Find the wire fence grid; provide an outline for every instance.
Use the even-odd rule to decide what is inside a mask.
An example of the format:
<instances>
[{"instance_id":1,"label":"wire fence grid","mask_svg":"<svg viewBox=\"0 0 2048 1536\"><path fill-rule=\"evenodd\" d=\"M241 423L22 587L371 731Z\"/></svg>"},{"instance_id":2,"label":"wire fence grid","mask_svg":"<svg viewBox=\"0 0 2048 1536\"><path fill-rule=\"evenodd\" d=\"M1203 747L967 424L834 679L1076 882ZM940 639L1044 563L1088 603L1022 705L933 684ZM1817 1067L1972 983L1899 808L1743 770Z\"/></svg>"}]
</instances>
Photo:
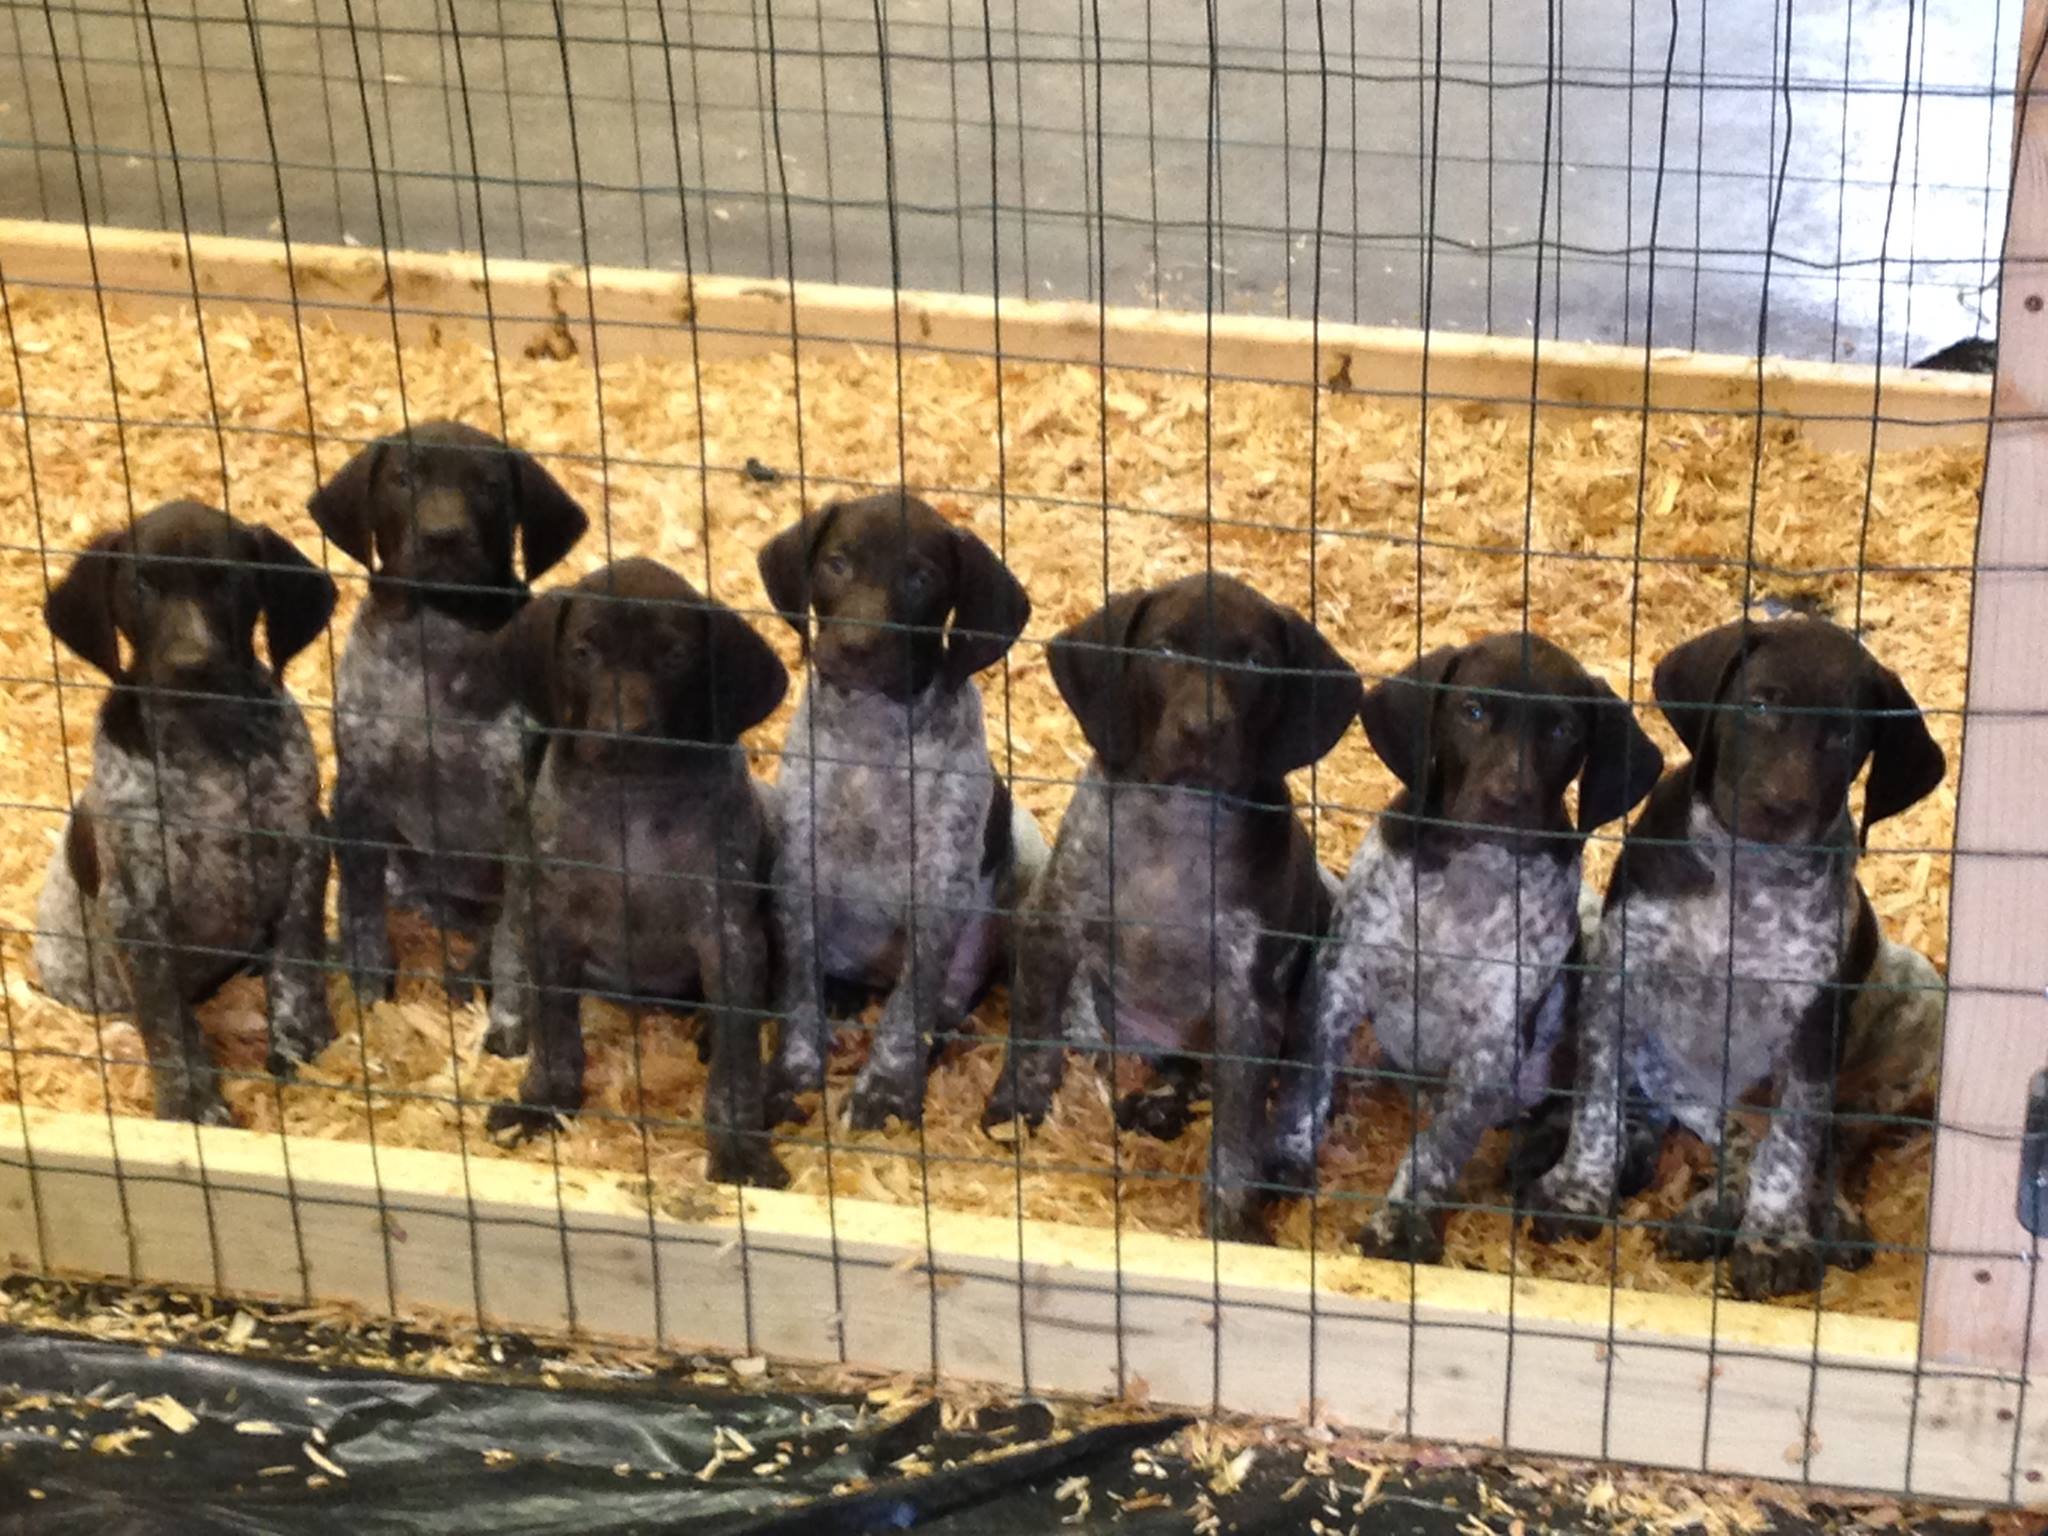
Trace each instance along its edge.
<instances>
[{"instance_id":1,"label":"wire fence grid","mask_svg":"<svg viewBox=\"0 0 2048 1536\"><path fill-rule=\"evenodd\" d=\"M1727 1030L1707 1077L1663 1085L1681 1124L1740 1127L1709 1149L1677 1128L1598 1235L1534 1242L1511 1174L1582 1109L1571 1083L1510 1139L1503 1111L1470 1172L1435 1189L1397 1237L1448 1230L1452 1266L1576 1283L1604 1296L1611 1345L1631 1291L1708 1298L1696 1448L1673 1460L1713 1466L1717 1373L1751 1355L1761 1322L1723 1334L1745 1260L1703 1204L1821 1115L1817 1185L1832 1199L1836 1135L1876 1149L1852 1191L1884 1208L1821 1284L1764 1286L1804 1322L1781 1398L1806 1428L1782 1475L1824 1480L1813 1424L1831 1370L1856 1371L1828 1330L1846 1318L1915 1322L1934 1254L1928 1190L1987 392L1906 417L1768 402L1766 360L1985 370L1994 343L2016 131L2023 116L2020 0L1279 6L248 0L132 8L0 0L0 218L81 228L68 276L2 246L8 461L0 465L0 624L12 767L0 775L7 1067L30 1208L4 1251L54 1269L32 1112L87 1107L107 1125L129 1272L159 1176L122 1166L120 1117L196 1108L277 1136L307 1302L313 1269L302 1213L369 1200L387 1307L403 1310L404 1228L441 1211L388 1197L377 1157L415 1146L457 1155L475 1322L498 1322L487 1226L558 1236L563 1322L579 1326L571 1211L596 1170L641 1193L651 1337L692 1336L664 1288L666 1220L735 1223L742 1331L750 1353L801 1350L767 1320L747 1205L697 1205L722 1094L758 1108L764 1091L712 1043L790 1031L790 924L819 925L819 972L861 970L806 1115L742 1138L756 1177L823 1198L830 1289L880 1262L862 1246L878 1204L922 1215L929 1373L943 1375L945 1213L1012 1217L1019 1385L1046 1372L1033 1332L1033 1222L1063 1217L1113 1234L1107 1327L1055 1342L1100 1359L1109 1387L1142 1396L1125 1311L1156 1292L1126 1237L1207 1239L1216 1322L1202 1345L1219 1410L1232 1260L1227 1206L1248 1179L1219 1121L1309 1069L1307 1036L1353 862L1416 833L1507 848L1494 911L1424 933L1422 884L1383 937L1423 973L1456 966L1459 997L1506 987L1529 1031L1576 1026L1535 1000L1599 989L1720 989ZM1823 615L1868 639L1911 698L1702 706L1743 760L1842 717L1821 759L1855 770L1872 735L1922 715L1947 752L1941 788L1855 858L1828 817L1774 857L1830 879L1820 975L1727 944L1641 985L1599 949L1532 959L1520 923L1532 869L1581 839L1555 826L1489 844L1491 822L1417 795L1357 732L1300 764L1291 810L1214 756L1258 753L1335 677L1261 640L1246 650L1229 588L1208 588L1172 637L1087 631L1088 615L1135 588L1197 573L1244 575L1368 688L1398 690L1417 667L1434 730L1452 708L1498 723L1517 776L1586 749L1588 695L1532 671L1480 684L1427 670L1436 649L1491 630L1557 631L1663 749L1652 671L1680 642L1742 617ZM206 1053L189 1106L162 1100L167 1055L42 991L39 889L67 858L82 875L70 816L118 767L110 737L156 770L153 813L100 809L82 836L200 886L206 849L273 889L294 856L337 866L318 939L280 962L236 937L126 931L109 953L128 985L206 975L208 996L180 999L186 1050ZM963 735L902 737L900 699L878 697L864 737L821 656L891 657L921 680L976 637L978 612L905 619L902 587L801 641L759 555L797 519L904 485L1009 563L1032 617L994 641ZM349 931L345 890L422 851L398 813L376 828L338 803L333 738L363 732L433 765L410 796L435 850L444 818L495 792L491 756L517 763L527 824L508 890L570 893L579 910L499 928L404 917L387 958ZM1269 1237L1308 1256L1305 1375L1294 1402L1352 1366L1318 1349L1318 1287L1387 1240L1393 1168L1429 1156L1443 1073L1367 1031L1333 1065L1341 1099L1320 1176L1285 1184L1262 1168ZM152 673L150 616L259 582L243 557L148 532L178 497L278 528L340 591L292 676L298 707ZM761 828L696 752L662 758L660 815L621 792L573 803L573 773L612 772L653 735L696 738L644 694L728 615L788 669L787 699L747 714L745 750L766 796ZM1886 935L1882 966L1841 989L1880 1038L1882 1093L1855 1103L1743 1102L1741 1002L1775 986L1828 995L1853 944L1853 859ZM427 422L459 416L503 445L457 444L454 479L488 484L507 581L412 578L441 501L426 467L359 548L305 510L320 486L427 465ZM551 331L479 277L487 346L451 300L463 278L339 293L295 254L320 245L546 262L586 281L548 288ZM1406 1254L1404 1382L1390 1428L1413 1429L1432 1350L1456 1329L1499 1335L1497 1399L1471 1393L1468 1439L1528 1440L1513 1420L1516 1353L1553 1336L1541 1308L1449 1321ZM1064 672L1095 638L1125 661L1107 718L1143 731L1191 672L1193 757L1107 799L1083 770L1109 750ZM212 800L175 810L182 710L316 763L327 820L243 823L274 758L235 762ZM1008 924L987 997L934 1015L946 968L907 964L924 925ZM588 510L590 528L544 581L512 575L511 523L540 497L523 464ZM1035 1003L1068 1032L1005 1037L1035 952L1095 945L1102 998ZM1298 819L1328 881L1302 907L1225 889L1279 867L1227 838ZM439 648L477 641L491 665L514 667L487 721L422 708ZM1022 880L970 882L971 898L907 873L1036 831L1054 845L1034 896ZM1303 323L1311 366L1275 379L1218 361L1218 317ZM1331 373L1326 327L1388 326L1420 334L1419 380ZM342 698L360 614L381 599L418 621L382 694ZM850 1125L891 1029L911 1013L922 1115ZM901 880L893 915L819 887L801 920L785 881L822 848ZM289 1074L267 1060L284 996L310 966L339 1033ZM1728 400L1651 410L1650 378L1663 349L1732 356ZM1047 1125L983 1133L981 1110L1030 1074L1033 1054L1073 1052ZM1994 1380L2016 1500L2038 1461L2024 1358L1955 1379ZM275 242L289 290L204 281L191 237ZM678 274L690 285L667 318L599 319L603 268ZM79 632L40 615L98 563L112 676L78 665ZM1038 353L1004 329L1025 300L1074 300L1094 357ZM300 1185L292 1161L311 1136L371 1148L373 1187L353 1195ZM1199 367L1126 362L1125 339L1179 312L1207 317ZM1206 854L1160 871L1117 852L1162 816L1206 816ZM510 1157L544 1172L554 1207L484 1214L475 1171ZM897 295L995 300L966 344L906 326ZM1544 388L1545 354L1602 342L1613 390L1592 398ZM180 281L133 280L113 232L184 236ZM846 345L810 317L887 289L892 334ZM690 955L642 977L646 906L696 924ZM786 328L760 327L706 298L719 278L789 297ZM1911 1491L1923 1384L1950 1375L1914 1358L1897 1474L1862 1475ZM1478 387L1442 383L1448 332L1504 346ZM1298 990L1284 1037L1252 1048L1229 1009ZM191 1144L216 1282L234 1266L203 1142ZM1082 812L1110 806L1100 891L1073 884ZM719 641L702 676L711 717L732 709L746 653ZM519 676L511 635L544 609L551 684ZM1623 820L1584 835L1587 886L1597 896L1623 846ZM540 930L602 948L624 935L623 974L545 949ZM1937 1255L2025 1275L2029 1340L2034 1253L2009 1247ZM533 1034L527 1066L485 1044L502 1005ZM683 1023L759 942L763 979ZM901 826L848 827L917 784L920 812ZM620 561L651 556L697 589L640 588ZM1830 1038L1821 1066L1766 1063L1833 1083L1857 1042ZM1630 834L1640 861L1722 833ZM1635 1444L1599 1383L1601 1454ZM1235 940L1283 958L1223 982ZM1550 1043L1519 1032L1501 1094ZM1178 986L1207 994L1205 1020L1168 1017ZM177 914L230 893L192 888L161 898ZM853 1361L841 1301L820 1336ZM837 774L838 802L785 798Z\"/></svg>"}]
</instances>

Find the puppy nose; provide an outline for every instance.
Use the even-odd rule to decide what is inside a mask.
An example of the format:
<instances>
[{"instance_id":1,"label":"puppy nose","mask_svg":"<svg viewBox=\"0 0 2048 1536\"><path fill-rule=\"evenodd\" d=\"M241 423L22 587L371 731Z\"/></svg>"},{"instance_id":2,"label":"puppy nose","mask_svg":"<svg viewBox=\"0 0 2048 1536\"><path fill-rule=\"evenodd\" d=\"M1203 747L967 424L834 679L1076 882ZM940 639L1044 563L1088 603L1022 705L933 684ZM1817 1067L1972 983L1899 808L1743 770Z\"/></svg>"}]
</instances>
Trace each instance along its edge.
<instances>
[{"instance_id":1,"label":"puppy nose","mask_svg":"<svg viewBox=\"0 0 2048 1536\"><path fill-rule=\"evenodd\" d=\"M176 604L166 613L156 654L159 663L166 672L174 676L189 676L206 670L214 660L215 646L203 612L195 602L185 601Z\"/></svg>"},{"instance_id":2,"label":"puppy nose","mask_svg":"<svg viewBox=\"0 0 2048 1536\"><path fill-rule=\"evenodd\" d=\"M470 525L467 510L460 496L446 492L431 492L421 496L415 508L414 523L417 535L423 543L436 547L445 547L463 542L468 538Z\"/></svg>"},{"instance_id":3,"label":"puppy nose","mask_svg":"<svg viewBox=\"0 0 2048 1536\"><path fill-rule=\"evenodd\" d=\"M603 734L624 736L641 735L650 731L657 719L656 696L652 680L644 676L631 674L602 680L598 686L593 719L594 727Z\"/></svg>"}]
</instances>

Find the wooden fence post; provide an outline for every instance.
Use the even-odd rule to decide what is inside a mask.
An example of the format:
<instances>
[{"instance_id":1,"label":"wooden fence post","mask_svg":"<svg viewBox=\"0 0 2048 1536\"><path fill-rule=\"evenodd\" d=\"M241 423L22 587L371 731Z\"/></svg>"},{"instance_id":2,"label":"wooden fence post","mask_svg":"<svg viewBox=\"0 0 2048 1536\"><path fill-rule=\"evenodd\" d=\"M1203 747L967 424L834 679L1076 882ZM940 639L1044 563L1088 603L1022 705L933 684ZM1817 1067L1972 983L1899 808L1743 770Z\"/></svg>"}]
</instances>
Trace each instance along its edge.
<instances>
[{"instance_id":1,"label":"wooden fence post","mask_svg":"<svg viewBox=\"0 0 2048 1536\"><path fill-rule=\"evenodd\" d=\"M2012 1371L2048 1368L2048 1297L2036 1297L2039 1246L2016 1219L2019 1142L2028 1080L2048 1062L2048 772L2048 73L2042 67L2048 0L2027 0L2021 32L2010 211L2004 250L1998 362L1978 547L1951 921L1950 984L1922 1331L1923 1360Z\"/></svg>"}]
</instances>

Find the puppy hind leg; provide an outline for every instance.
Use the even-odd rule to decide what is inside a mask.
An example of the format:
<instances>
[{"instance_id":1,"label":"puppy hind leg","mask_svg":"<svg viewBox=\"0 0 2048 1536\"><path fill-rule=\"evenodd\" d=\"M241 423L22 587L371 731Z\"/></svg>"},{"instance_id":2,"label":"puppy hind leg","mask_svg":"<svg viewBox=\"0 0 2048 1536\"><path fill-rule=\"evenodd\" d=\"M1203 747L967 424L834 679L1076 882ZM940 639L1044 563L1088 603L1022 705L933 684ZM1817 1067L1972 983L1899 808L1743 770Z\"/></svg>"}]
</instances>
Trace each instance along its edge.
<instances>
[{"instance_id":1,"label":"puppy hind leg","mask_svg":"<svg viewBox=\"0 0 2048 1536\"><path fill-rule=\"evenodd\" d=\"M292 844L288 891L266 967L266 987L270 1036L267 1068L274 1076L288 1076L299 1065L313 1060L336 1036L329 1006L323 948L325 899L330 869L330 852L326 826L316 825L309 836Z\"/></svg>"},{"instance_id":2,"label":"puppy hind leg","mask_svg":"<svg viewBox=\"0 0 2048 1536\"><path fill-rule=\"evenodd\" d=\"M707 1174L712 1181L782 1189L790 1180L771 1143L761 1036L768 996L766 937L757 928L734 918L700 948L699 961L710 1014L701 1028L711 1043L710 1070L703 1109L708 1150Z\"/></svg>"},{"instance_id":3,"label":"puppy hind leg","mask_svg":"<svg viewBox=\"0 0 2048 1536\"><path fill-rule=\"evenodd\" d=\"M1499 1118L1504 1101L1496 1088L1455 1080L1441 1098L1427 1127L1416 1133L1381 1206L1355 1236L1367 1256L1421 1263L1435 1263L1443 1257L1442 1206L1450 1197L1484 1134Z\"/></svg>"},{"instance_id":4,"label":"puppy hind leg","mask_svg":"<svg viewBox=\"0 0 2048 1536\"><path fill-rule=\"evenodd\" d=\"M388 1001L395 995L397 957L389 934L387 874L390 847L398 841L398 831L381 813L373 789L345 765L338 770L331 815L338 880L339 921L342 952L355 996L364 1003Z\"/></svg>"},{"instance_id":5,"label":"puppy hind leg","mask_svg":"<svg viewBox=\"0 0 2048 1536\"><path fill-rule=\"evenodd\" d=\"M534 977L535 1004L531 1020L529 1061L518 1102L495 1104L488 1113L485 1127L491 1135L515 1142L558 1129L564 1118L582 1108L584 1097L585 1046L580 1023L581 994L569 984L570 976L551 967Z\"/></svg>"},{"instance_id":6,"label":"puppy hind leg","mask_svg":"<svg viewBox=\"0 0 2048 1536\"><path fill-rule=\"evenodd\" d=\"M1318 1158L1331 1117L1337 1075L1351 1055L1352 1042L1366 1014L1367 946L1339 937L1322 944L1307 983L1292 1007L1295 1044L1285 1051L1267 1166L1267 1179L1284 1190L1306 1192L1314 1188Z\"/></svg>"}]
</instances>

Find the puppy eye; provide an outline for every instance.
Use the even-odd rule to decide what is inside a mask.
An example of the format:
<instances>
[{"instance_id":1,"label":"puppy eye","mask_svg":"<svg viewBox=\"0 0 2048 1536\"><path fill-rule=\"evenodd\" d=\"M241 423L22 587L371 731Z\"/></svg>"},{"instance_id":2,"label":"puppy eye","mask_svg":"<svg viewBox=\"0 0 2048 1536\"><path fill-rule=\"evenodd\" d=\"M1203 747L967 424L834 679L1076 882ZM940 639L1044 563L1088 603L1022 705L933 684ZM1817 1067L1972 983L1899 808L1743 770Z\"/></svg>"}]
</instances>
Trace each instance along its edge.
<instances>
[{"instance_id":1,"label":"puppy eye","mask_svg":"<svg viewBox=\"0 0 2048 1536\"><path fill-rule=\"evenodd\" d=\"M850 561L841 553L831 553L821 563L822 573L835 579L844 579L850 572Z\"/></svg>"},{"instance_id":2,"label":"puppy eye","mask_svg":"<svg viewBox=\"0 0 2048 1536\"><path fill-rule=\"evenodd\" d=\"M1770 702L1763 698L1750 698L1745 705L1745 712L1752 717L1761 717L1768 714L1770 710Z\"/></svg>"},{"instance_id":3,"label":"puppy eye","mask_svg":"<svg viewBox=\"0 0 2048 1536\"><path fill-rule=\"evenodd\" d=\"M579 666L584 667L594 666L598 660L595 646L587 639L580 639L572 643L569 653L570 659Z\"/></svg>"},{"instance_id":4,"label":"puppy eye","mask_svg":"<svg viewBox=\"0 0 2048 1536\"><path fill-rule=\"evenodd\" d=\"M1564 742L1575 738L1578 733L1578 729L1575 723L1567 719L1553 722L1549 729L1549 736L1553 741Z\"/></svg>"},{"instance_id":5,"label":"puppy eye","mask_svg":"<svg viewBox=\"0 0 2048 1536\"><path fill-rule=\"evenodd\" d=\"M1463 719L1471 723L1483 723L1487 717L1487 709L1485 703L1478 699L1468 699L1462 705L1460 711Z\"/></svg>"},{"instance_id":6,"label":"puppy eye","mask_svg":"<svg viewBox=\"0 0 2048 1536\"><path fill-rule=\"evenodd\" d=\"M903 595L914 600L923 598L931 590L932 580L930 573L922 569L914 569L906 572L901 581L901 588Z\"/></svg>"}]
</instances>

